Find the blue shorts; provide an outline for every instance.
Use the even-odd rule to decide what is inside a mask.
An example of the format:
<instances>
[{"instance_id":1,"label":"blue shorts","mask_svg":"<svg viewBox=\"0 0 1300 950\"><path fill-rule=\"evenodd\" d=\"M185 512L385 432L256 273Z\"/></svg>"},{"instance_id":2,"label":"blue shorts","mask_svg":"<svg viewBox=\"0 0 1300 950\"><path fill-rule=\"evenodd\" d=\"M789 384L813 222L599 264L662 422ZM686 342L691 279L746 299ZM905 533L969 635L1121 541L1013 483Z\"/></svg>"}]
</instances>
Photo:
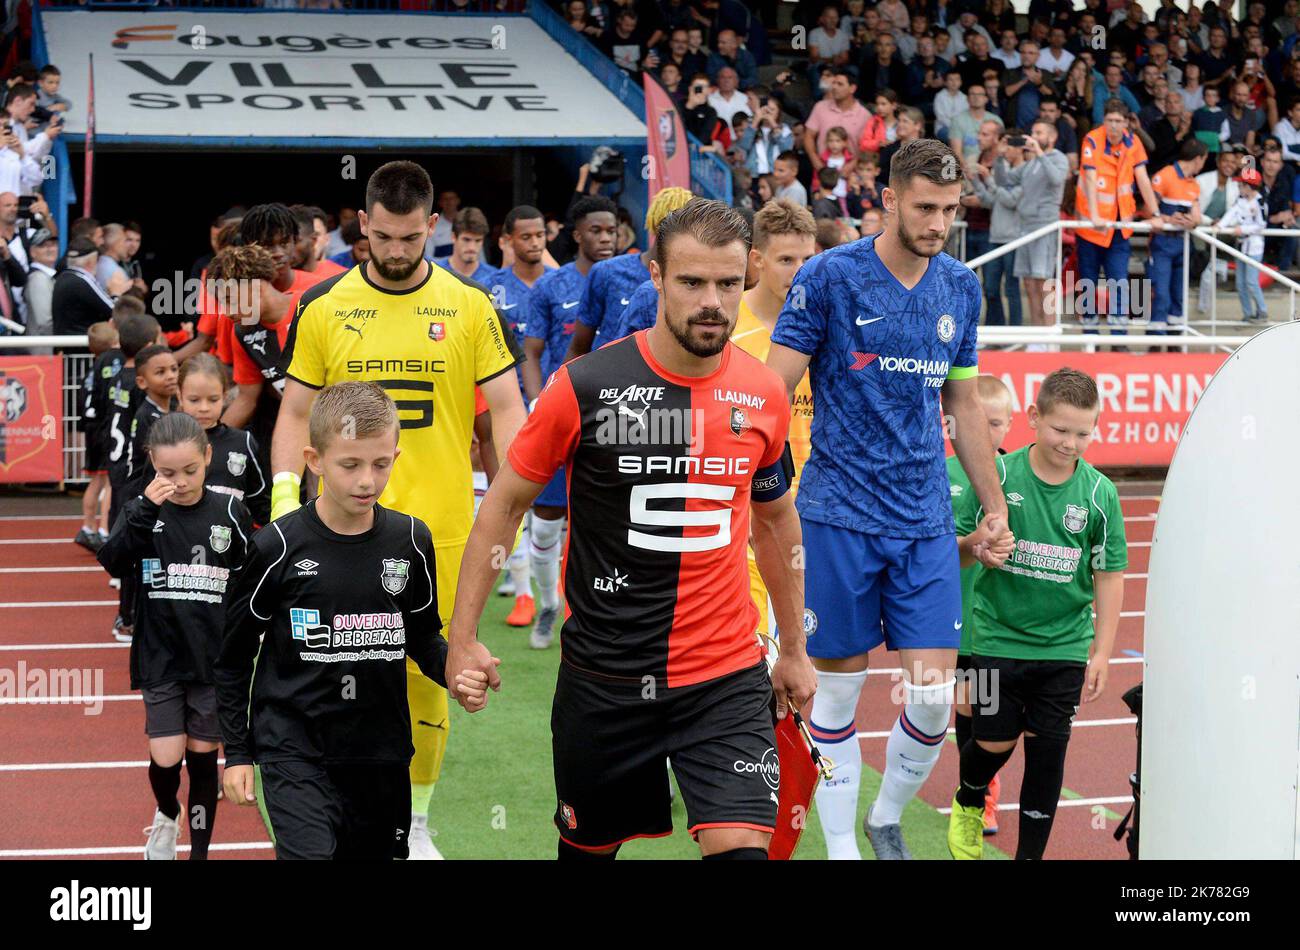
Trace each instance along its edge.
<instances>
[{"instance_id":1,"label":"blue shorts","mask_svg":"<svg viewBox=\"0 0 1300 950\"><path fill-rule=\"evenodd\" d=\"M805 561L805 629L809 656L836 659L865 654L883 642L891 649L957 649L960 643L962 612L958 549L954 535L925 539L905 539L868 534L840 527L802 520Z\"/></svg>"},{"instance_id":2,"label":"blue shorts","mask_svg":"<svg viewBox=\"0 0 1300 950\"><path fill-rule=\"evenodd\" d=\"M565 468L561 467L534 500L534 505L567 508L567 491L566 472Z\"/></svg>"}]
</instances>

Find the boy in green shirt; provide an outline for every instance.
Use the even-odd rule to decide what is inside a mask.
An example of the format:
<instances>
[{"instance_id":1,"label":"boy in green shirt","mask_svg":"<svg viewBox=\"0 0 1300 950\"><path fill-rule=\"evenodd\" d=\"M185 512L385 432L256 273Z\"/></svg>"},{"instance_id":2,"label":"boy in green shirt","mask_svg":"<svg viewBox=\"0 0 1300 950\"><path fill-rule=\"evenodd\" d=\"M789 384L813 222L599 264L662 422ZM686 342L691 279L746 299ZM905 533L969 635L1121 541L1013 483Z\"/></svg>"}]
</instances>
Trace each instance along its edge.
<instances>
[{"instance_id":1,"label":"boy in green shirt","mask_svg":"<svg viewBox=\"0 0 1300 950\"><path fill-rule=\"evenodd\" d=\"M972 618L974 598L973 591L974 580L984 566L977 561L960 571L963 613L959 651L957 657L955 699L955 737L959 751L971 736L971 707L968 694L968 685L976 680L971 661L971 639L974 626ZM1005 454L1001 446L1011 427L1013 408L1013 394L998 377L985 373L977 378L977 391L988 422L990 441L996 454ZM946 460L952 502L955 512L960 501L970 494L970 481L957 457L953 455ZM989 785L984 804L984 835L997 834L997 804L1000 785L995 775Z\"/></svg>"},{"instance_id":2,"label":"boy in green shirt","mask_svg":"<svg viewBox=\"0 0 1300 950\"><path fill-rule=\"evenodd\" d=\"M971 738L961 747L960 783L953 801L948 837L950 851L957 859L977 859L982 855L983 806L988 784L1011 755L1022 732L1025 736L1025 767L1021 790L1018 860L1042 859L1062 787L1067 744L1077 703L1094 701L1103 693L1121 609L1127 548L1119 499L1115 485L1083 459L1100 414L1096 382L1082 372L1064 367L1047 376L1027 417L1038 441L997 460L1016 544L1001 569L981 571L974 584L972 667L977 677ZM978 554L963 535L973 531L981 514L978 499L964 496L954 507L963 565Z\"/></svg>"}]
</instances>

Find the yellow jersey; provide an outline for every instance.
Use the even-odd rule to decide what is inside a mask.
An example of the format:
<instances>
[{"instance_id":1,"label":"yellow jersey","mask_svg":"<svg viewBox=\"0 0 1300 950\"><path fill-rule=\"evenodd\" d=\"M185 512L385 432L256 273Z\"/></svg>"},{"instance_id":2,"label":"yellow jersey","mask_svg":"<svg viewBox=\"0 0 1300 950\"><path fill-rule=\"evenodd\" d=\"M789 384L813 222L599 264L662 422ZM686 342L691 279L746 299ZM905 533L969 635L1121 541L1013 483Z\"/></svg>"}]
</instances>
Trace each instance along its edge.
<instances>
[{"instance_id":1,"label":"yellow jersey","mask_svg":"<svg viewBox=\"0 0 1300 950\"><path fill-rule=\"evenodd\" d=\"M379 503L423 520L432 533L435 549L464 545L473 522L474 496L470 454L477 385L514 368L518 358L513 335L505 326L485 288L446 269L430 264L425 281L406 291L388 291L370 282L364 264L320 283L302 293L287 342L287 376L315 390L347 379L379 383L394 398L400 416L399 457Z\"/></svg>"},{"instance_id":2,"label":"yellow jersey","mask_svg":"<svg viewBox=\"0 0 1300 950\"><path fill-rule=\"evenodd\" d=\"M813 412L813 404L809 376L806 370L797 387L792 405L788 437L796 473L791 484L792 492L797 490L798 481L811 450L811 428ZM742 297L737 323L730 339L733 343L762 362L766 362L771 345L771 333L755 315Z\"/></svg>"}]
</instances>

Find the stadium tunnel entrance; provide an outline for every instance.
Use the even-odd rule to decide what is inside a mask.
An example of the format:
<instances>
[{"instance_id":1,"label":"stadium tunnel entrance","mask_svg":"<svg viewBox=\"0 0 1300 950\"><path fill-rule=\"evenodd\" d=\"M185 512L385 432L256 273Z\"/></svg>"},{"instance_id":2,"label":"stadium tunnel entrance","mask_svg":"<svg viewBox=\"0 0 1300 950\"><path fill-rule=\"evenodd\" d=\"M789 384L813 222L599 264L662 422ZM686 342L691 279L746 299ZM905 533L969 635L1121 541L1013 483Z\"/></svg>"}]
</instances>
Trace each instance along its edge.
<instances>
[{"instance_id":1,"label":"stadium tunnel entrance","mask_svg":"<svg viewBox=\"0 0 1300 950\"><path fill-rule=\"evenodd\" d=\"M533 204L545 213L563 217L576 181L577 168L591 153L583 148L385 149L338 149L310 151L296 149L190 150L130 150L99 148L94 153L93 216L102 223L134 220L144 228L140 259L152 299L156 281L187 277L192 262L209 251L209 226L213 218L229 208L274 201L317 205L333 215L342 207L361 208L368 176L383 163L404 158L419 163L429 172L436 190L455 189L463 206L481 208L494 230L485 246L488 263L501 263L495 237L508 210L516 204ZM628 208L637 224L644 213L642 196L631 190L618 195L619 183L612 185L614 199ZM73 182L84 181L84 153L79 149L69 149ZM68 207L69 222L83 214L81 203ZM152 308L165 323L172 312L156 305ZM628 155L628 167L638 168L636 155Z\"/></svg>"}]
</instances>

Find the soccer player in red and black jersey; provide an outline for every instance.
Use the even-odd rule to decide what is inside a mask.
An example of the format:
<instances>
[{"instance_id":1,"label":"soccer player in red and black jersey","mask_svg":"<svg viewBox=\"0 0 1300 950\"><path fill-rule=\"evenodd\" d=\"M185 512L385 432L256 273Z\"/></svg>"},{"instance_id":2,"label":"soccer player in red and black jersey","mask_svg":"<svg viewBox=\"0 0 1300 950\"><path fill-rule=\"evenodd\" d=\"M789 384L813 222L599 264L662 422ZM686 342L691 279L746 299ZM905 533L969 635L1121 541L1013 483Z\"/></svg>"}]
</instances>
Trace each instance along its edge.
<instances>
[{"instance_id":1,"label":"soccer player in red and black jersey","mask_svg":"<svg viewBox=\"0 0 1300 950\"><path fill-rule=\"evenodd\" d=\"M779 775L773 719L808 702L817 680L804 648L800 526L787 488L792 469L786 441L790 414L781 379L728 340L738 316L750 240L748 225L736 211L716 201L696 201L667 216L659 226L651 274L661 298L655 325L564 365L552 375L479 510L464 556L450 631L449 664L484 672L500 686L490 653L476 639L476 626L497 572L488 568L495 551L509 551L520 519L558 468L567 470L570 526L563 579L567 609L552 723L560 859L612 859L623 841L672 833L667 757L687 807L689 828L706 859L765 859L777 812ZM758 613L749 594L745 545L751 539L780 627L781 655L770 677L755 630Z\"/></svg>"}]
</instances>

